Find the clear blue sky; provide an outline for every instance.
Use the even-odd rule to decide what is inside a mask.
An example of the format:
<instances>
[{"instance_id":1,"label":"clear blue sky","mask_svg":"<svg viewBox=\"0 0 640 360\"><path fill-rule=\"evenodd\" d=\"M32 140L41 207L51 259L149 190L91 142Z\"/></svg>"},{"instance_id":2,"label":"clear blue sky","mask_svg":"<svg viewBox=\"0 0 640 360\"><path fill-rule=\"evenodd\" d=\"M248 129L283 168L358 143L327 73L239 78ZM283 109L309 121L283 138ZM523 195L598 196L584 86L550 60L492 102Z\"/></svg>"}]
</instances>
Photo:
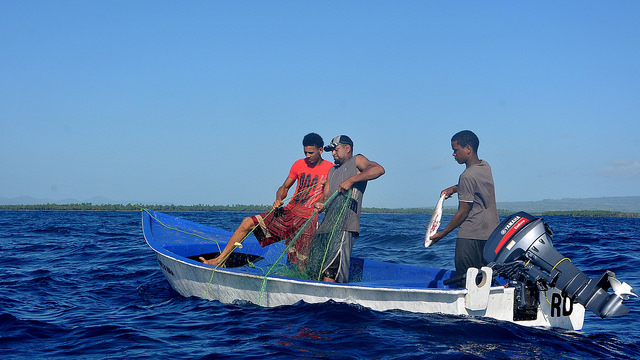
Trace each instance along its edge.
<instances>
[{"instance_id":1,"label":"clear blue sky","mask_svg":"<svg viewBox=\"0 0 640 360\"><path fill-rule=\"evenodd\" d=\"M0 198L28 196L54 200L73 198L83 202L100 195L115 202L154 204L271 204L293 161L303 156L301 138L308 132L319 132L327 142L340 133L353 137L356 151L383 165L388 173L369 184L364 205L371 207L434 207L441 190L455 183L464 168L452 159L449 139L458 130L471 129L480 137L479 156L492 165L498 202L568 198L640 195L640 1L43 1L3 1L0 16Z\"/></svg>"}]
</instances>

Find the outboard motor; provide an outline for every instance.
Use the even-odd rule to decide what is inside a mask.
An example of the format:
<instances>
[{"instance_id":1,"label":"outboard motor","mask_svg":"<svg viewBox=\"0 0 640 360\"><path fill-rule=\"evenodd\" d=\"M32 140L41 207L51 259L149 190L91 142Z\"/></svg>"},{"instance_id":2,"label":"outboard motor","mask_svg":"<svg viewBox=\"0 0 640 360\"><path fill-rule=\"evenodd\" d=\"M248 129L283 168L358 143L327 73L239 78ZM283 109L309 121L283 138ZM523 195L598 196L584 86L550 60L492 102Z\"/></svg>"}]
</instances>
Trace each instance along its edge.
<instances>
[{"instance_id":1,"label":"outboard motor","mask_svg":"<svg viewBox=\"0 0 640 360\"><path fill-rule=\"evenodd\" d=\"M628 284L618 281L613 272L607 271L597 280L591 279L571 263L569 259L554 249L552 243L552 232L543 219L535 217L525 212L519 212L506 218L494 231L486 243L484 251L484 259L501 275L513 279L523 278L533 283L541 290L545 290L549 287L555 287L559 289L574 301L581 304L602 318L626 315L630 310L621 303L631 295L638 296L631 292L631 288ZM613 288L614 294L607 293L608 288Z\"/></svg>"}]
</instances>

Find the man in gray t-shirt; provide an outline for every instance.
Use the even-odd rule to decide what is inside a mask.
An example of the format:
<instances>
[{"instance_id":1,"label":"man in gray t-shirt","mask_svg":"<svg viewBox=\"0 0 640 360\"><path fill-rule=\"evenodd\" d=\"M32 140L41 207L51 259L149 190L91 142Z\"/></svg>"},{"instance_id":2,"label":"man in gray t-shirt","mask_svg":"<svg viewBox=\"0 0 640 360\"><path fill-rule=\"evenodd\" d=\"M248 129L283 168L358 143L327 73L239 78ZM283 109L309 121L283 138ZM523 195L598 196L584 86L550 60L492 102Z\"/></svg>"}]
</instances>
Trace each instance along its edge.
<instances>
[{"instance_id":1,"label":"man in gray t-shirt","mask_svg":"<svg viewBox=\"0 0 640 360\"><path fill-rule=\"evenodd\" d=\"M481 160L476 164L468 165L464 172L460 175L457 189L459 201L472 204L469 214L459 228L458 237L465 238L483 240L487 240L495 228L499 224L495 197L494 184L490 165L485 161Z\"/></svg>"},{"instance_id":2,"label":"man in gray t-shirt","mask_svg":"<svg viewBox=\"0 0 640 360\"><path fill-rule=\"evenodd\" d=\"M458 184L441 191L441 195L448 197L457 192L459 199L458 210L444 230L431 236L432 245L455 229L459 227L455 253L456 275L466 274L467 269L471 267L480 267L484 265L483 252L486 241L499 223L495 195L494 184L490 165L485 161L479 159L477 153L479 141L476 135L467 129L454 135L451 140L453 155L459 164L465 164L466 168L459 178ZM458 286L464 283L459 281Z\"/></svg>"},{"instance_id":3,"label":"man in gray t-shirt","mask_svg":"<svg viewBox=\"0 0 640 360\"><path fill-rule=\"evenodd\" d=\"M353 188L352 197L356 206L349 209L350 213L344 228L340 230L340 247L335 253L329 255L330 262L322 269L323 275L323 281L345 283L349 281L349 273L351 252L355 238L359 235L362 198L368 181L382 176L385 172L384 168L376 162L371 161L361 154L353 155L353 142L347 135L339 135L332 139L331 143L323 149L332 153L336 166L330 169L328 177L329 186L325 185L322 196L315 205L315 209L319 212L324 211L324 203L333 192L346 192Z\"/></svg>"}]
</instances>

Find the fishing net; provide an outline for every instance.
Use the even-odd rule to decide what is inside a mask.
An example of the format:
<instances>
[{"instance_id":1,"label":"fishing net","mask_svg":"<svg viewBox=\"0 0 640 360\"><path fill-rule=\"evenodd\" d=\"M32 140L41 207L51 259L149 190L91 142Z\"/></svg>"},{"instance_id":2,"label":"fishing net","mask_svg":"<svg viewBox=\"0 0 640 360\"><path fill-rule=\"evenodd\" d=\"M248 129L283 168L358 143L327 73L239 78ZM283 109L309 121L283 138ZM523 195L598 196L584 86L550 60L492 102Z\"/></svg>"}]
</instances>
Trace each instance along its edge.
<instances>
[{"instance_id":1,"label":"fishing net","mask_svg":"<svg viewBox=\"0 0 640 360\"><path fill-rule=\"evenodd\" d=\"M352 190L343 193L337 192L333 193L324 204L326 211L319 216L315 213L300 226L296 224L290 227L295 229L281 241L277 241L266 246L257 251L254 246L261 246L256 242L243 243L244 239L235 245L234 249L222 261L225 267L247 267L252 268L251 273L260 273L263 277L257 303L260 304L266 291L269 276L279 276L309 280L322 280L324 271L335 258L340 247L344 225L351 213L350 209L358 205L352 197ZM264 215L265 225L271 218L281 216L271 212ZM247 255L255 251L261 255L252 258ZM211 273L210 286L218 266ZM209 258L221 254L219 252L210 254ZM255 233L261 223L250 231ZM234 250L245 247L240 253ZM209 285L204 296L209 293ZM203 255L195 255L194 259Z\"/></svg>"},{"instance_id":2,"label":"fishing net","mask_svg":"<svg viewBox=\"0 0 640 360\"><path fill-rule=\"evenodd\" d=\"M351 198L351 190L344 193L335 192L325 203L325 212L311 240L305 242L304 246L299 246L304 234L308 234L310 226L314 226L314 221L307 221L303 227L301 227L294 237L287 242L288 244L285 250L290 252L290 249L297 246L297 252L305 258L304 262L293 265L285 266L280 266L278 270L275 274L290 277L305 279L318 280L322 280L322 272L335 256L340 246L341 232L349 215L348 208L354 202ZM284 264L281 260L277 264Z\"/></svg>"},{"instance_id":3,"label":"fishing net","mask_svg":"<svg viewBox=\"0 0 640 360\"><path fill-rule=\"evenodd\" d=\"M271 274L302 279L322 280L322 272L328 266L340 247L341 233L349 214L349 209L355 202L351 197L351 190L345 193L335 192L325 203L325 211L316 230L310 228L317 224L310 218L295 234L291 239L285 240L286 246L267 275ZM297 256L305 260L294 263L287 260L291 258L284 255L289 254L295 247ZM309 242L304 236L309 234L309 230L314 234Z\"/></svg>"},{"instance_id":4,"label":"fishing net","mask_svg":"<svg viewBox=\"0 0 640 360\"><path fill-rule=\"evenodd\" d=\"M345 193L335 192L325 203L325 214L312 239L308 245L308 250L298 246L298 253L308 253L307 261L294 264L287 261L286 255L291 247L295 246L302 236L314 222L312 217L297 231L294 237L285 241L287 245L263 277L258 304L260 304L266 290L268 275L276 275L302 279L321 280L323 271L327 265L328 266L340 247L341 233L344 225L349 215L348 208L353 205L354 201L351 197L351 190Z\"/></svg>"},{"instance_id":5,"label":"fishing net","mask_svg":"<svg viewBox=\"0 0 640 360\"><path fill-rule=\"evenodd\" d=\"M341 245L341 237L344 225L350 214L349 210L352 206L357 205L351 195L352 189L345 193L335 193L336 195L328 205L322 222L317 229L310 246L309 256L305 270L306 277L315 280L322 280L322 273L335 257Z\"/></svg>"}]
</instances>

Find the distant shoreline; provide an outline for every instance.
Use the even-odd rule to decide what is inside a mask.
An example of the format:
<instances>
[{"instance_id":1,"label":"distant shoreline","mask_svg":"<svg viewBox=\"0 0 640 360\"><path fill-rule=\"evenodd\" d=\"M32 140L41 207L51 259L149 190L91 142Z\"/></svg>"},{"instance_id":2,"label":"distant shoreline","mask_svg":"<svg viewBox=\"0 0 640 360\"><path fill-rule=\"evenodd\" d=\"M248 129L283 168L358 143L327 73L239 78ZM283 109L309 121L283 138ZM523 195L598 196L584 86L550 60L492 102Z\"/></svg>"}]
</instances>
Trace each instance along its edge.
<instances>
[{"instance_id":1,"label":"distant shoreline","mask_svg":"<svg viewBox=\"0 0 640 360\"><path fill-rule=\"evenodd\" d=\"M80 204L47 204L25 205L0 205L0 211L140 211L144 209L151 209L164 212L205 212L209 211L226 212L241 212L262 213L270 210L271 206L259 205L172 205L110 204L96 205L88 203L82 203ZM634 212L629 212L605 210L563 210L561 211L527 211L534 215L543 216L599 217L612 218L640 218L640 213ZM380 208L363 208L363 213L376 214L423 214L432 215L433 209L427 208L402 208L398 209ZM442 213L451 215L456 212L456 208L445 208ZM509 215L517 211L501 209L499 211L499 215Z\"/></svg>"}]
</instances>

